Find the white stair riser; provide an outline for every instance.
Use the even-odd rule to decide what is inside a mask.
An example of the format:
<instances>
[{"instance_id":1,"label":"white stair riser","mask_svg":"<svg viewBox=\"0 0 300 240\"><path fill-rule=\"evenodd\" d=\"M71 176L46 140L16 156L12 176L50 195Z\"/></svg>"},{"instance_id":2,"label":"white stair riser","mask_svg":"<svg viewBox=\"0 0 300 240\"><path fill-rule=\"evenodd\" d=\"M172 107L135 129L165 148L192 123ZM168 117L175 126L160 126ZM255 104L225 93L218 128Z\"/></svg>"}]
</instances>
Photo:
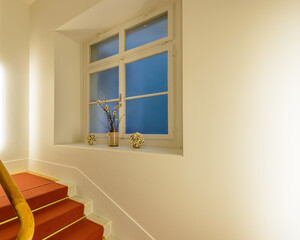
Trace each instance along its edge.
<instances>
[{"instance_id":1,"label":"white stair riser","mask_svg":"<svg viewBox=\"0 0 300 240\"><path fill-rule=\"evenodd\" d=\"M58 181L60 184L68 186L68 196L73 200L81 203L84 204L84 212L88 219L97 223L103 226L104 228L104 237L108 240L119 240L119 239L112 236L112 222L108 219L93 214L93 201L84 199L76 195L77 193L77 186L74 184L67 182L62 181Z\"/></svg>"},{"instance_id":2,"label":"white stair riser","mask_svg":"<svg viewBox=\"0 0 300 240\"><path fill-rule=\"evenodd\" d=\"M112 226L112 223L110 223L105 226L104 227L104 235L106 238L110 236L111 236L112 233L111 232L112 228L111 230Z\"/></svg>"},{"instance_id":3,"label":"white stair riser","mask_svg":"<svg viewBox=\"0 0 300 240\"><path fill-rule=\"evenodd\" d=\"M111 236L112 230L112 221L106 218L98 216L99 215L92 214L87 216L88 219L101 225L104 227L104 235L106 239L108 237Z\"/></svg>"},{"instance_id":4,"label":"white stair riser","mask_svg":"<svg viewBox=\"0 0 300 240\"><path fill-rule=\"evenodd\" d=\"M92 214L93 212L93 201L91 200L84 199L78 196L74 196L72 197L71 198L71 199L77 202L79 202L83 204L84 206L84 212L86 216Z\"/></svg>"},{"instance_id":5,"label":"white stair riser","mask_svg":"<svg viewBox=\"0 0 300 240\"><path fill-rule=\"evenodd\" d=\"M91 201L83 205L85 206L84 212L86 216L92 214L93 212L93 202Z\"/></svg>"},{"instance_id":6,"label":"white stair riser","mask_svg":"<svg viewBox=\"0 0 300 240\"><path fill-rule=\"evenodd\" d=\"M63 181L57 181L57 183L64 185L68 187L68 195L70 198L76 196L77 192L77 188L76 184L71 183Z\"/></svg>"},{"instance_id":7,"label":"white stair riser","mask_svg":"<svg viewBox=\"0 0 300 240\"><path fill-rule=\"evenodd\" d=\"M76 195L77 193L76 185L74 186L68 187L68 193L69 197L72 197Z\"/></svg>"}]
</instances>

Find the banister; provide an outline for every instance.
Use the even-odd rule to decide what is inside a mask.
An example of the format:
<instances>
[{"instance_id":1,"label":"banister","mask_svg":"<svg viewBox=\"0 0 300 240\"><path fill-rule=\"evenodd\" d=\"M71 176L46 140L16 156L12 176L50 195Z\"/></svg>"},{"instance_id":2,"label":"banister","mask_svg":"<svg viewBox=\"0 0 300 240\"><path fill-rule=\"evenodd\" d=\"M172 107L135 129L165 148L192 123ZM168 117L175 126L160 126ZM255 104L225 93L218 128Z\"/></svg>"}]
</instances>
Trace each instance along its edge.
<instances>
[{"instance_id":1,"label":"banister","mask_svg":"<svg viewBox=\"0 0 300 240\"><path fill-rule=\"evenodd\" d=\"M34 218L31 210L23 196L14 182L11 177L1 160L0 161L0 183L2 186L11 204L17 215L20 222L20 230L18 235L17 240L32 240L34 232L35 226L34 222Z\"/></svg>"}]
</instances>

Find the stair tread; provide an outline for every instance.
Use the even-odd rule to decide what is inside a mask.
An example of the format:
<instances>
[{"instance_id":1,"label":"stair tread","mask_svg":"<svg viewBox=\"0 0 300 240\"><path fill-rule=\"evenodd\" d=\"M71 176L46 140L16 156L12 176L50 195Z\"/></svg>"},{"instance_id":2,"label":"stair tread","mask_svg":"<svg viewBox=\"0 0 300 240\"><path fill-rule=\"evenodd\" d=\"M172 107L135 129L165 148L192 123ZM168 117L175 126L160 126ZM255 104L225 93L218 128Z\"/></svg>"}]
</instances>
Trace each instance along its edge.
<instances>
[{"instance_id":1,"label":"stair tread","mask_svg":"<svg viewBox=\"0 0 300 240\"><path fill-rule=\"evenodd\" d=\"M49 184L22 191L22 194L26 200L31 209L33 210L43 206L61 199L67 197L67 191L68 191L67 187L53 182ZM16 215L7 197L8 196L4 196L0 198L0 222L2 222L8 219L15 217Z\"/></svg>"},{"instance_id":2,"label":"stair tread","mask_svg":"<svg viewBox=\"0 0 300 240\"><path fill-rule=\"evenodd\" d=\"M78 222L64 230L53 236L47 239L50 240L63 240L61 239L68 240L101 240L104 231L103 226L102 226L87 219L83 219Z\"/></svg>"},{"instance_id":3,"label":"stair tread","mask_svg":"<svg viewBox=\"0 0 300 240\"><path fill-rule=\"evenodd\" d=\"M58 181L26 172L18 174L12 175L12 177L18 187L32 210L39 209L33 213L35 220L35 231L33 240L39 240L45 238L71 224L74 224L48 239L55 240L61 239L68 240L99 240L103 238L104 228L101 223L108 227L110 236L111 221L107 219L99 217L91 213L93 204L92 200L82 198L76 195L76 185L65 181ZM8 222L4 223L5 220L10 219L16 216L3 190L0 185L0 223L0 240L15 240L19 231L20 224L17 218ZM86 207L86 213L93 219L82 219ZM74 199L65 199L68 195ZM49 203L53 204L46 207ZM45 208L38 209L43 206Z\"/></svg>"},{"instance_id":4,"label":"stair tread","mask_svg":"<svg viewBox=\"0 0 300 240\"><path fill-rule=\"evenodd\" d=\"M12 175L12 178L19 189L21 191L23 191L44 185L46 185L50 183L54 183L54 181L49 179L45 178L25 172L26 173L20 173ZM2 187L0 185L0 197L6 196L6 195Z\"/></svg>"},{"instance_id":5,"label":"stair tread","mask_svg":"<svg viewBox=\"0 0 300 240\"><path fill-rule=\"evenodd\" d=\"M69 224L75 221L83 216L83 205L72 200L67 199L47 207L38 211L34 213L35 223L35 229L34 240L38 240L43 238L47 236ZM4 224L0 226L0 240L11 240L16 239L19 229L20 225L18 219L9 222Z\"/></svg>"}]
</instances>

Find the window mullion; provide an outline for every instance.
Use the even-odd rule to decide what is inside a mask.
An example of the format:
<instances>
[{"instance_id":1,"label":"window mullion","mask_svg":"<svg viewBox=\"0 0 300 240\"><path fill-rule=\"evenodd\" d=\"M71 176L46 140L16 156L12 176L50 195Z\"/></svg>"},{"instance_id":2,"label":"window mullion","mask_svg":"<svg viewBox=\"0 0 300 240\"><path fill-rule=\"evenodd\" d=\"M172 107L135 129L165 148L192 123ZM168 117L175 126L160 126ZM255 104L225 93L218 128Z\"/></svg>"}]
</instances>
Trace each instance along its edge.
<instances>
[{"instance_id":1,"label":"window mullion","mask_svg":"<svg viewBox=\"0 0 300 240\"><path fill-rule=\"evenodd\" d=\"M84 135L86 136L90 131L90 103L89 105L90 99L90 75L86 70L85 72L85 76L84 93L84 100L86 104L85 103L84 111L85 115L84 122Z\"/></svg>"},{"instance_id":2,"label":"window mullion","mask_svg":"<svg viewBox=\"0 0 300 240\"><path fill-rule=\"evenodd\" d=\"M119 52L121 56L122 57L123 57L125 50L125 30L123 29L121 29L119 33Z\"/></svg>"},{"instance_id":3,"label":"window mullion","mask_svg":"<svg viewBox=\"0 0 300 240\"><path fill-rule=\"evenodd\" d=\"M126 110L125 112L126 107L125 100L125 64L123 60L120 60L119 69L119 92L121 100L120 104L119 115L119 119L121 120L119 124L119 134L121 138L124 138L125 130L125 120L126 122L125 115Z\"/></svg>"},{"instance_id":4,"label":"window mullion","mask_svg":"<svg viewBox=\"0 0 300 240\"><path fill-rule=\"evenodd\" d=\"M121 120L119 123L119 134L120 138L124 138L125 132L125 106L126 108L125 99L125 64L123 58L125 50L125 30L123 29L121 29L119 33L119 51L121 58L119 64L119 100L121 100L120 104L119 115L119 120Z\"/></svg>"},{"instance_id":5,"label":"window mullion","mask_svg":"<svg viewBox=\"0 0 300 240\"><path fill-rule=\"evenodd\" d=\"M164 95L168 95L168 91L164 92L160 92L148 94L140 95L133 96L129 97L125 97L124 100L130 100L142 98L151 97L159 96Z\"/></svg>"}]
</instances>

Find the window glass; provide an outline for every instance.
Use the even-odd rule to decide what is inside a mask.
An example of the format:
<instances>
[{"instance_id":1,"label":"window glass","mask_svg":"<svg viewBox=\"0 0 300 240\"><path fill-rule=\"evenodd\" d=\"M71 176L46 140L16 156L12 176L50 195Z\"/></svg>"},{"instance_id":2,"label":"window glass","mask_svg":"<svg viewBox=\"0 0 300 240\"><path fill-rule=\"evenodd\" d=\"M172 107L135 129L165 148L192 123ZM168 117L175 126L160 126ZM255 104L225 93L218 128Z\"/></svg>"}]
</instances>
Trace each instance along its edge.
<instances>
[{"instance_id":1,"label":"window glass","mask_svg":"<svg viewBox=\"0 0 300 240\"><path fill-rule=\"evenodd\" d=\"M166 14L144 23L126 31L126 50L129 50L137 47L154 41L168 36L168 15L166 12Z\"/></svg>"},{"instance_id":2,"label":"window glass","mask_svg":"<svg viewBox=\"0 0 300 240\"><path fill-rule=\"evenodd\" d=\"M169 33L168 24L168 13L165 12L145 22L140 21L138 24L131 28L121 28L120 31L125 33L124 46L119 50L120 39L118 34L89 46L90 54L90 59L86 59L87 63L86 71L90 73L87 80L89 83L89 132L97 134L105 134L109 131L107 117L101 107L93 103L97 100L102 100L115 101L106 104L111 110L118 104L119 94L124 96L120 113L123 117L122 129L120 129L120 135L129 134L139 132L143 134L160 135L169 135L169 119L169 106L168 97L171 93L169 87L169 70L173 71L173 66L169 65L169 47L171 47L172 41L164 46L160 46L161 41L165 40ZM143 48L134 50L134 55L127 54L126 51L145 45L152 42L153 44L146 45L147 51ZM124 72L119 69L120 65L125 67ZM110 66L110 69L103 70L106 66ZM134 56L134 62L127 62L131 60Z\"/></svg>"},{"instance_id":3,"label":"window glass","mask_svg":"<svg viewBox=\"0 0 300 240\"><path fill-rule=\"evenodd\" d=\"M167 52L153 56L140 60L127 64L126 65L126 97L142 95L155 93L168 91L168 53Z\"/></svg>"},{"instance_id":4,"label":"window glass","mask_svg":"<svg viewBox=\"0 0 300 240\"><path fill-rule=\"evenodd\" d=\"M104 100L117 99L119 95L119 67L115 67L107 70L90 74L90 101L99 100Z\"/></svg>"},{"instance_id":5,"label":"window glass","mask_svg":"<svg viewBox=\"0 0 300 240\"><path fill-rule=\"evenodd\" d=\"M168 95L159 95L161 96L148 97L129 100L126 101L126 133L128 134L132 133L139 132L143 134L168 134Z\"/></svg>"},{"instance_id":6,"label":"window glass","mask_svg":"<svg viewBox=\"0 0 300 240\"><path fill-rule=\"evenodd\" d=\"M117 35L102 41L91 46L91 57L90 62L94 62L111 56L115 55L119 53L119 35Z\"/></svg>"},{"instance_id":7,"label":"window glass","mask_svg":"<svg viewBox=\"0 0 300 240\"><path fill-rule=\"evenodd\" d=\"M109 130L110 129L106 126L108 125L107 118L102 108L96 104L90 104L90 133L107 133ZM118 101L114 101L116 102L111 102L107 103L108 107L108 108L112 110L118 103Z\"/></svg>"}]
</instances>

